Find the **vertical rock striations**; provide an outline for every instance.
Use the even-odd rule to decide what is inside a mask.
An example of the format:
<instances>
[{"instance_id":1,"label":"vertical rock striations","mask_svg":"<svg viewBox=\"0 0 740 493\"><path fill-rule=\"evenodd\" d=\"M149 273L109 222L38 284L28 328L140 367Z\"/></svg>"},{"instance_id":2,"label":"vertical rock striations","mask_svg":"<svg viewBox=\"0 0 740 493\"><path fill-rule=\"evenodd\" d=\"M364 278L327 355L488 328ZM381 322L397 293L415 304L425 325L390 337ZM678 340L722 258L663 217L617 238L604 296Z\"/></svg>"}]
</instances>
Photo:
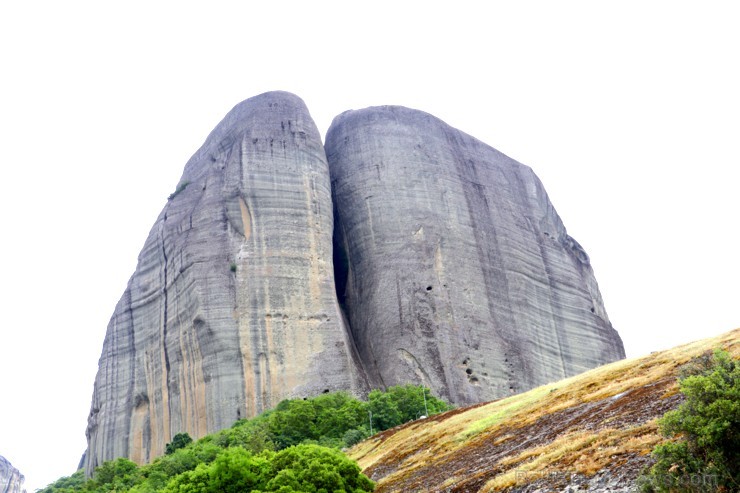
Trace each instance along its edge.
<instances>
[{"instance_id":1,"label":"vertical rock striations","mask_svg":"<svg viewBox=\"0 0 740 493\"><path fill-rule=\"evenodd\" d=\"M103 461L124 456L142 464L163 453L166 444L180 431L199 437L272 407L283 399L340 390L364 393L372 387L421 382L458 405L489 400L580 372L624 356L623 345L609 322L586 254L567 233L533 171L425 113L398 107L383 107L345 113L336 118L327 136L327 155L303 101L291 94L278 92L256 96L234 107L187 164L181 180L147 238L136 269L110 320L99 365L87 427L88 447L84 460L88 473Z\"/></svg>"},{"instance_id":2,"label":"vertical rock striations","mask_svg":"<svg viewBox=\"0 0 740 493\"><path fill-rule=\"evenodd\" d=\"M337 285L361 359L374 387L409 382L423 383L458 405L489 400L537 386L624 357L622 342L609 321L586 253L568 234L532 170L430 115L401 107L380 107L347 112L335 118L325 140L334 196Z\"/></svg>"},{"instance_id":3,"label":"vertical rock striations","mask_svg":"<svg viewBox=\"0 0 740 493\"><path fill-rule=\"evenodd\" d=\"M122 455L143 463L163 453L165 446L177 432L185 431L196 437L230 426L237 419L255 415L284 399L343 389L364 393L368 389L336 301L331 255L333 222L329 172L320 136L303 102L293 94L274 92L255 97L235 106L186 165L182 179L155 223L140 255L137 267L109 323L95 384L87 431L86 471L90 471L102 462Z\"/></svg>"},{"instance_id":4,"label":"vertical rock striations","mask_svg":"<svg viewBox=\"0 0 740 493\"><path fill-rule=\"evenodd\" d=\"M1 456L0 457L0 493L24 493L27 491L22 487L25 480L24 476L16 469L12 465L8 460Z\"/></svg>"}]
</instances>

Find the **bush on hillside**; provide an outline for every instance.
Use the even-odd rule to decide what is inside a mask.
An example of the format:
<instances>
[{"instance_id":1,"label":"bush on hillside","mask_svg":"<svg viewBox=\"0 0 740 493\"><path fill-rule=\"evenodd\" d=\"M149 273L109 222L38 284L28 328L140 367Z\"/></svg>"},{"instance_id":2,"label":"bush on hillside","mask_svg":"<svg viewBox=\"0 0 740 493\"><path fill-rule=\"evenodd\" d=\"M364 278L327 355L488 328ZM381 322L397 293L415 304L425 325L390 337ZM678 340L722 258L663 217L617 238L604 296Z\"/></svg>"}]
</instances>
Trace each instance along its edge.
<instances>
[{"instance_id":1,"label":"bush on hillside","mask_svg":"<svg viewBox=\"0 0 740 493\"><path fill-rule=\"evenodd\" d=\"M666 413L660 421L661 432L671 440L658 446L652 451L657 463L641 478L642 491L646 493L658 492L687 493L711 491L740 491L740 360L734 359L725 351L717 350L711 359L706 357L695 360L684 368L679 379L680 390L687 398L678 409Z\"/></svg>"},{"instance_id":2,"label":"bush on hillside","mask_svg":"<svg viewBox=\"0 0 740 493\"><path fill-rule=\"evenodd\" d=\"M431 395L428 388L414 385L389 387L387 391L373 390L368 396L368 405L373 417L374 431L382 431L419 418L426 415L432 415L452 409L448 403Z\"/></svg>"}]
</instances>

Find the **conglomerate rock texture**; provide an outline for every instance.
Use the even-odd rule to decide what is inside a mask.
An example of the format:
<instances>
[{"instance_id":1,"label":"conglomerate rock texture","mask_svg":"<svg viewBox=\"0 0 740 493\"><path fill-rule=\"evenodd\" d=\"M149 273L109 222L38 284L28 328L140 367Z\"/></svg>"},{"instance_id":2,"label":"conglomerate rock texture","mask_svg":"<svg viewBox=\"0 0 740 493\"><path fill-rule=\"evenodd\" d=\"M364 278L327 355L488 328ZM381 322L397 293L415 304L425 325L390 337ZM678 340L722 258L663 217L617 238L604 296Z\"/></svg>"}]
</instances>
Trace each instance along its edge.
<instances>
[{"instance_id":1,"label":"conglomerate rock texture","mask_svg":"<svg viewBox=\"0 0 740 493\"><path fill-rule=\"evenodd\" d=\"M345 113L336 118L327 136L326 154L319 134L303 102L291 93L271 92L241 102L221 122L187 164L181 180L147 238L136 269L109 322L88 420L85 468L89 472L104 461L124 456L142 464L161 454L173 435L184 431L197 438L272 407L282 400L342 389L361 396L372 388L402 383L422 383L458 405L506 396L625 356L621 341L609 322L585 251L568 235L533 171L427 114L399 107L383 107Z\"/></svg>"},{"instance_id":2,"label":"conglomerate rock texture","mask_svg":"<svg viewBox=\"0 0 740 493\"><path fill-rule=\"evenodd\" d=\"M16 469L12 465L8 460L1 456L0 457L0 493L25 493L23 486L25 479L23 475Z\"/></svg>"},{"instance_id":3,"label":"conglomerate rock texture","mask_svg":"<svg viewBox=\"0 0 740 493\"><path fill-rule=\"evenodd\" d=\"M579 244L568 235L533 170L426 113L401 107L379 107L346 112L335 118L325 140L335 204L337 280L358 350L373 386L389 386L411 381L425 385L456 404L470 404L522 391L624 357L622 342L609 322L588 258Z\"/></svg>"}]
</instances>

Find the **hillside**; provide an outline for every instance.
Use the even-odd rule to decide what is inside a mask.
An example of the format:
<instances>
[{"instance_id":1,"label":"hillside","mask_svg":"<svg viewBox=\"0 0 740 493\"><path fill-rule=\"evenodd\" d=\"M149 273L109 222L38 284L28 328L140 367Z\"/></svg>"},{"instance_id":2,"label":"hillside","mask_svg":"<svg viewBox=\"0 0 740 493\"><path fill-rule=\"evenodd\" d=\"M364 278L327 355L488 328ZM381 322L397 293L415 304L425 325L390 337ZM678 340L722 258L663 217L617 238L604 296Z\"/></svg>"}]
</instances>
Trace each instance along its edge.
<instances>
[{"instance_id":1,"label":"hillside","mask_svg":"<svg viewBox=\"0 0 740 493\"><path fill-rule=\"evenodd\" d=\"M676 379L679 368L693 358L721 346L736 357L740 356L740 328L722 335L641 357L612 363L570 378L536 388L528 392L492 402L458 409L383 432L355 446L348 453L377 485L376 492L403 491L448 491L452 492L497 491L519 492L562 491L569 485L588 485L588 491L627 491L641 470L650 460L650 450L662 439L655 420L681 402Z\"/></svg>"}]
</instances>

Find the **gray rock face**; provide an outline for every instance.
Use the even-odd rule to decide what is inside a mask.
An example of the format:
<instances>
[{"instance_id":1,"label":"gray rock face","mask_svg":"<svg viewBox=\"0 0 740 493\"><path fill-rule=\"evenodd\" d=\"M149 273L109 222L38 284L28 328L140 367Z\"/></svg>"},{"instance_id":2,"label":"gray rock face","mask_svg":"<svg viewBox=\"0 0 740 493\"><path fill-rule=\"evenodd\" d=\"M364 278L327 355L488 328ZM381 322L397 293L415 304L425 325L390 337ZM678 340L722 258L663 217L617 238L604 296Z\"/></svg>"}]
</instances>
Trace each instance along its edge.
<instances>
[{"instance_id":1,"label":"gray rock face","mask_svg":"<svg viewBox=\"0 0 740 493\"><path fill-rule=\"evenodd\" d=\"M621 340L609 321L586 253L567 233L533 170L425 113L400 107L380 107L345 113L335 118L326 138L326 151L330 166L335 209L337 281L356 344L373 386L386 386L410 382L423 383L456 404L468 404L497 398L569 376L625 356Z\"/></svg>"},{"instance_id":2,"label":"gray rock face","mask_svg":"<svg viewBox=\"0 0 740 493\"><path fill-rule=\"evenodd\" d=\"M1 456L0 457L0 493L24 493L27 491L22 487L25 480L24 476L16 469L12 465L8 460Z\"/></svg>"},{"instance_id":3,"label":"gray rock face","mask_svg":"<svg viewBox=\"0 0 740 493\"><path fill-rule=\"evenodd\" d=\"M146 240L135 271L109 322L89 414L84 468L89 472L106 460L124 456L142 464L161 454L174 435L184 431L197 438L275 406L280 400L339 390L362 394L377 386L421 382L458 405L488 400L548 382L623 357L622 343L609 323L586 254L566 232L533 171L423 112L391 107L344 113L335 119L327 137L328 160L316 128L303 102L294 95L279 92L260 95L235 106L186 165L182 178Z\"/></svg>"},{"instance_id":4,"label":"gray rock face","mask_svg":"<svg viewBox=\"0 0 740 493\"><path fill-rule=\"evenodd\" d=\"M281 400L343 389L363 394L368 388L352 349L352 343L337 304L332 265L332 239L333 221L329 173L320 136L302 100L288 93L267 93L236 105L187 164L179 186L156 221L140 255L138 265L110 321L99 366L87 428L88 448L84 464L89 472L104 461L124 455L141 464L161 454L174 434L185 431L196 438L229 426L239 418L250 417L276 405Z\"/></svg>"}]
</instances>

